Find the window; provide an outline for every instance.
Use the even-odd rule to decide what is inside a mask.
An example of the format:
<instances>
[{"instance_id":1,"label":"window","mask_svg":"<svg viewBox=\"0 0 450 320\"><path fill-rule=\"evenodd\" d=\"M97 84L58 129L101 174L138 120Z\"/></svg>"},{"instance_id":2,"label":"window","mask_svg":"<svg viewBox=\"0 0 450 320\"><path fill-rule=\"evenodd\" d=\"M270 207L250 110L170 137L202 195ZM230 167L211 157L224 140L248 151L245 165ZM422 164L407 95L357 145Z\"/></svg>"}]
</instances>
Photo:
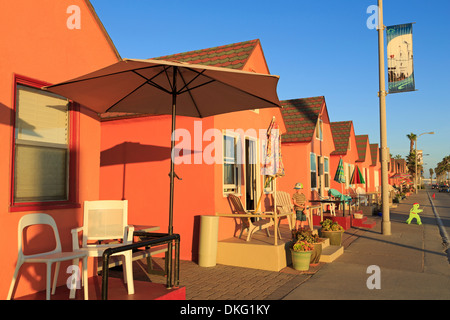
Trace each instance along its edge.
<instances>
[{"instance_id":1,"label":"window","mask_svg":"<svg viewBox=\"0 0 450 320\"><path fill-rule=\"evenodd\" d=\"M367 188L370 184L369 170L366 167L365 170L365 184Z\"/></svg>"},{"instance_id":2,"label":"window","mask_svg":"<svg viewBox=\"0 0 450 320\"><path fill-rule=\"evenodd\" d=\"M44 84L16 77L15 111L12 195L12 206L36 205L62 203L67 203L74 200L74 167L75 158L72 153L71 124L71 106L67 99L62 97L39 89Z\"/></svg>"},{"instance_id":3,"label":"window","mask_svg":"<svg viewBox=\"0 0 450 320\"><path fill-rule=\"evenodd\" d=\"M317 188L317 176L316 161L316 157L314 153L311 153L310 156L310 161L311 179L311 189Z\"/></svg>"},{"instance_id":4,"label":"window","mask_svg":"<svg viewBox=\"0 0 450 320\"><path fill-rule=\"evenodd\" d=\"M323 121L320 119L319 118L316 128L316 139L322 140L323 138Z\"/></svg>"},{"instance_id":5,"label":"window","mask_svg":"<svg viewBox=\"0 0 450 320\"><path fill-rule=\"evenodd\" d=\"M324 157L324 182L325 188L329 188L330 187L329 176L329 159L326 157Z\"/></svg>"},{"instance_id":6,"label":"window","mask_svg":"<svg viewBox=\"0 0 450 320\"><path fill-rule=\"evenodd\" d=\"M232 193L239 193L239 188L240 167L238 164L238 136L228 134L224 134L223 139L223 191L225 194Z\"/></svg>"}]
</instances>

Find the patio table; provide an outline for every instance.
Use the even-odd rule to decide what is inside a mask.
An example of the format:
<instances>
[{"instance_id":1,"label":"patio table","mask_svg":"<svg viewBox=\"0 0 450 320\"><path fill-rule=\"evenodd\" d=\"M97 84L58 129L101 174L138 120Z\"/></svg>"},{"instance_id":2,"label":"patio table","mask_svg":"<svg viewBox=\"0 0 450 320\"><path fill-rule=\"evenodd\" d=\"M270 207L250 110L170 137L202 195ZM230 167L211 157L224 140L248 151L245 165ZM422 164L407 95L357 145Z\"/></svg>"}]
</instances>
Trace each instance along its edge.
<instances>
[{"instance_id":1,"label":"patio table","mask_svg":"<svg viewBox=\"0 0 450 320\"><path fill-rule=\"evenodd\" d=\"M167 260L167 247L161 248L156 248L146 247L145 250L141 250L135 249L135 251L140 253L133 256L133 260L139 260L146 257L147 259L147 271L149 274L153 274L166 275L166 269L161 271L153 269L152 256L153 255L165 252L166 256L166 262ZM161 228L159 226L149 225L134 225L134 230L135 236L139 237L139 241L143 241L145 239L149 239L148 235L142 236L138 233L143 232L150 232L157 231Z\"/></svg>"},{"instance_id":2,"label":"patio table","mask_svg":"<svg viewBox=\"0 0 450 320\"><path fill-rule=\"evenodd\" d=\"M345 204L346 200L338 200L326 199L323 199L319 200L310 200L310 202L317 202L321 204L321 207L323 203L343 203L343 216L345 216ZM350 213L350 205L349 207L349 215ZM322 213L323 211L323 206L322 208Z\"/></svg>"}]
</instances>

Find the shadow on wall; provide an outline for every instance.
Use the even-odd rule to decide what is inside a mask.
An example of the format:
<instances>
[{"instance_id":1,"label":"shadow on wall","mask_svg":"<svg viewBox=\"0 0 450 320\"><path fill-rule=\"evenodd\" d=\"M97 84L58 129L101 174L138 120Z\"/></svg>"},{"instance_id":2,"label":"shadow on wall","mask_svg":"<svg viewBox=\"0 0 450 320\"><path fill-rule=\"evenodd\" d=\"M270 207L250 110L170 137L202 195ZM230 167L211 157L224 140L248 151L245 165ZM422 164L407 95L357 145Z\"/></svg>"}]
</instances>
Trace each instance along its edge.
<instances>
[{"instance_id":1,"label":"shadow on wall","mask_svg":"<svg viewBox=\"0 0 450 320\"><path fill-rule=\"evenodd\" d=\"M13 110L4 105L5 104L0 103L0 125L4 125L11 126L11 125L13 122L13 117L14 113Z\"/></svg>"}]
</instances>

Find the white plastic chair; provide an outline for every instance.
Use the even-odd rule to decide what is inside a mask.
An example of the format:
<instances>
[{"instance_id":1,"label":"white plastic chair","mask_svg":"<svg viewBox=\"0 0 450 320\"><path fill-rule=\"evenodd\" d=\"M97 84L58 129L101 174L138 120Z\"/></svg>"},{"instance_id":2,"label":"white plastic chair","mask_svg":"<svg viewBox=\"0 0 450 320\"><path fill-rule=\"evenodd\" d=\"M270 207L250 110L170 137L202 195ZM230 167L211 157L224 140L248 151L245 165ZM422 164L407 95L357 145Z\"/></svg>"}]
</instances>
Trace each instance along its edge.
<instances>
[{"instance_id":1,"label":"white plastic chair","mask_svg":"<svg viewBox=\"0 0 450 320\"><path fill-rule=\"evenodd\" d=\"M88 300L87 269L87 256L86 252L79 251L71 252L62 252L60 239L56 224L53 218L47 214L41 213L34 214L29 214L22 217L19 222L18 231L18 260L7 298L9 301L12 297L20 267L25 263L46 263L46 299L50 301L50 292L51 272L52 264L56 263L54 278L53 282L52 295L55 293L56 285L60 266L60 262L65 261L72 260L74 265L78 265L78 260L82 257L84 290L84 299ZM55 250L35 254L25 255L23 251L23 233L24 229L33 225L50 225L54 234L56 245ZM77 286L74 285L71 287L70 298L75 298L75 291Z\"/></svg>"},{"instance_id":2,"label":"white plastic chair","mask_svg":"<svg viewBox=\"0 0 450 320\"><path fill-rule=\"evenodd\" d=\"M134 226L127 226L128 212L128 200L99 200L97 201L84 201L84 218L83 226L72 230L73 250L81 250L87 252L89 257L101 257L107 248L129 244L133 243L133 238ZM132 263L132 249L112 255L117 256L121 255L124 269L124 282L127 283L128 294L134 294L133 272ZM114 243L97 244L99 241L107 241L109 240L119 240ZM79 247L79 232L82 232L82 236L81 247ZM97 243L90 243L96 240Z\"/></svg>"},{"instance_id":3,"label":"white plastic chair","mask_svg":"<svg viewBox=\"0 0 450 320\"><path fill-rule=\"evenodd\" d=\"M366 207L368 204L366 193L364 189L360 187L359 186L356 190L356 192L358 196L358 200L360 204L363 203Z\"/></svg>"}]
</instances>

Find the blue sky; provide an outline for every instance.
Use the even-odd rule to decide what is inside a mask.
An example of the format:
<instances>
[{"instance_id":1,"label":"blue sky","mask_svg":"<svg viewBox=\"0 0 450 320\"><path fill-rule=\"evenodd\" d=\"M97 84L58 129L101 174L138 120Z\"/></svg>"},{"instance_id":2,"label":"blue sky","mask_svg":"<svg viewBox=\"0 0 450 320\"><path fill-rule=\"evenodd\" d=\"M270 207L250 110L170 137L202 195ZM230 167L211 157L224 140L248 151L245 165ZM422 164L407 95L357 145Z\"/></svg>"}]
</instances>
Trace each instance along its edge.
<instances>
[{"instance_id":1,"label":"blue sky","mask_svg":"<svg viewBox=\"0 0 450 320\"><path fill-rule=\"evenodd\" d=\"M247 40L260 39L270 72L280 76L278 91L280 100L325 95L331 122L353 120L356 134L368 134L370 143L380 143L378 85L378 42L377 31L368 29L366 23L370 15L366 9L371 5L377 5L377 0L314 1L298 0L219 1L187 0L90 0L119 52L123 58L148 58L223 45ZM388 146L392 155L401 154L404 158L409 152L409 142L406 135L412 132L418 135L425 132L434 131L434 135L422 135L418 140L418 148L431 155L424 157L425 177L429 176L429 168L434 168L444 156L450 155L450 103L448 97L450 89L450 28L448 21L450 14L450 0L384 0L384 22L386 26L413 22L413 42L416 92L389 94L387 98L387 128Z\"/></svg>"}]
</instances>

